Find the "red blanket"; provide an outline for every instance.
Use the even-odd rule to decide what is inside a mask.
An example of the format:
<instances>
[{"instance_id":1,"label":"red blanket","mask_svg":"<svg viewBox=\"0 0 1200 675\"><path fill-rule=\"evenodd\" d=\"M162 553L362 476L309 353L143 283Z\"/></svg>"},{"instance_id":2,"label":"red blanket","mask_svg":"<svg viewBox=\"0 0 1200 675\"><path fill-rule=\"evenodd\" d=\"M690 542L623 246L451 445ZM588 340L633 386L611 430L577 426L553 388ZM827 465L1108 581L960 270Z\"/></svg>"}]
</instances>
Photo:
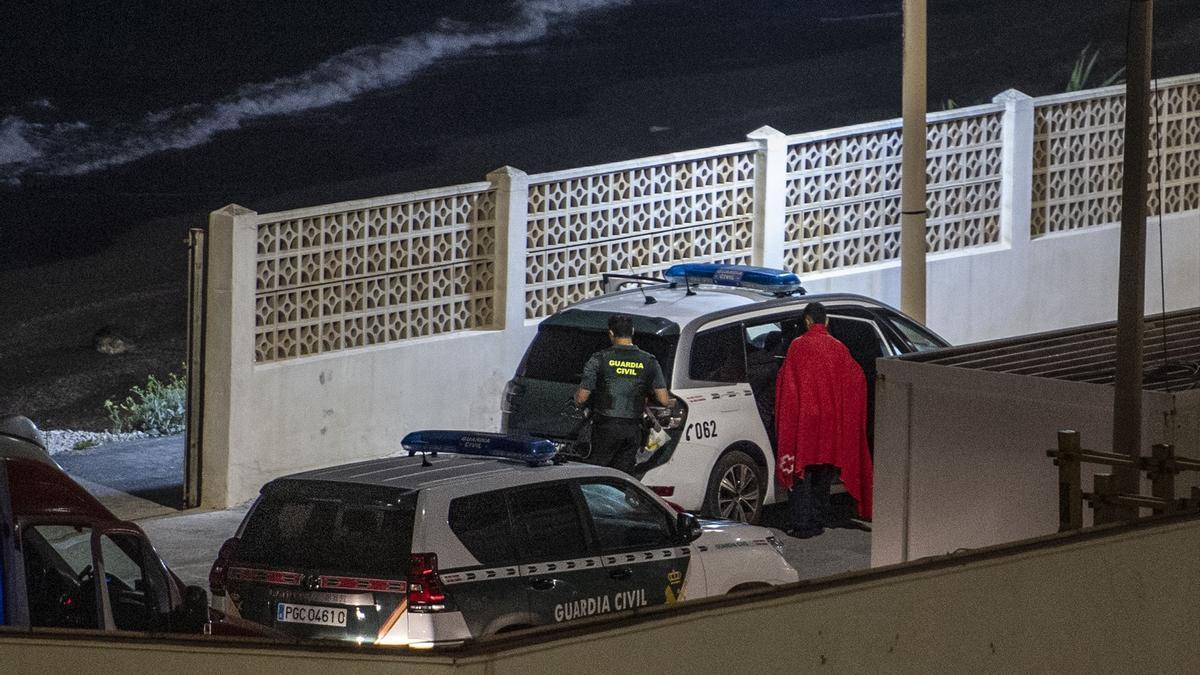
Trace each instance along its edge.
<instances>
[{"instance_id":1,"label":"red blanket","mask_svg":"<svg viewBox=\"0 0 1200 675\"><path fill-rule=\"evenodd\" d=\"M866 384L862 369L853 359L845 345L830 335L824 325L815 324L791 343L776 383L777 479L789 491L795 479L803 478L805 465L830 464L840 468L841 479L848 493L857 500L858 514L870 519L872 510L872 463L866 437Z\"/></svg>"}]
</instances>

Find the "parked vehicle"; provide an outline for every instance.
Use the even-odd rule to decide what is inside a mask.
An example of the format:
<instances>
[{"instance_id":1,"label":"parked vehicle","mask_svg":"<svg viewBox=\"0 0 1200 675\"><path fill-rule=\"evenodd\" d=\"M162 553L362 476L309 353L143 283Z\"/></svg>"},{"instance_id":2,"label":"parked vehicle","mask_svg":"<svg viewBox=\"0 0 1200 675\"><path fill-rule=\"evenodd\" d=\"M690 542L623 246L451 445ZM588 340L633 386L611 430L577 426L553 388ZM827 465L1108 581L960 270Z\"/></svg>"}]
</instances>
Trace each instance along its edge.
<instances>
[{"instance_id":1,"label":"parked vehicle","mask_svg":"<svg viewBox=\"0 0 1200 675\"><path fill-rule=\"evenodd\" d=\"M280 637L276 632L228 616L209 607L207 593L199 586L186 587L163 563L138 525L121 521L72 479L52 460L35 425L24 416L0 416L0 625L11 628L53 628Z\"/></svg>"},{"instance_id":2,"label":"parked vehicle","mask_svg":"<svg viewBox=\"0 0 1200 675\"><path fill-rule=\"evenodd\" d=\"M590 450L583 422L567 404L581 377L584 364L593 352L608 345L607 318L615 312L634 316L635 344L656 356L679 404L675 410L650 409L666 428L671 439L654 452L640 453L634 474L656 492L687 509L717 517L756 523L765 504L785 497L773 485L775 380L790 342L805 329L801 315L808 303L820 300L829 312L828 331L846 344L868 380L868 440L873 441L875 359L947 346L946 341L885 303L853 294L806 295L796 274L767 268L714 264L686 264L670 267L664 279L612 275L605 282L635 286L585 300L545 318L504 394L502 430L551 438L563 453L588 462Z\"/></svg>"},{"instance_id":3,"label":"parked vehicle","mask_svg":"<svg viewBox=\"0 0 1200 675\"><path fill-rule=\"evenodd\" d=\"M269 482L212 568L209 585L215 597L226 597L226 610L296 636L422 647L452 643L511 630L794 581L798 573L782 558L781 532L727 521L703 522L679 512L622 472L586 464L557 462L552 442L484 433L425 431L410 434L402 441L409 454L296 474Z\"/></svg>"}]
</instances>

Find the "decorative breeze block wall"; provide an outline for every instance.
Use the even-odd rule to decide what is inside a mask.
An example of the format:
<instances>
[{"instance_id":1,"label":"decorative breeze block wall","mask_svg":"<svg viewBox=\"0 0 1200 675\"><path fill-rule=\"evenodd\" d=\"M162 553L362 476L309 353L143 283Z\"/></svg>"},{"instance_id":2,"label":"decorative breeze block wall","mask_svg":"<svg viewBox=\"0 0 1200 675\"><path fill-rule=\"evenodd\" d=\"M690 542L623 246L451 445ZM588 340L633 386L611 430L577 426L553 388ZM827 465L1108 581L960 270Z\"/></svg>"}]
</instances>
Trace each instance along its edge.
<instances>
[{"instance_id":1,"label":"decorative breeze block wall","mask_svg":"<svg viewBox=\"0 0 1200 675\"><path fill-rule=\"evenodd\" d=\"M888 262L899 258L900 222L901 121L894 121L786 137L784 193L755 195L756 183L767 181L768 149L754 141L620 163L528 176L524 220L502 225L525 229L526 251L510 261L496 261L497 216L499 192L488 182L259 216L255 310L255 362L264 363L464 330L502 328L504 318L496 316L497 264L525 265L525 287L510 289L509 302L523 302L525 319L538 319L600 292L603 273L659 274L672 264L696 260L751 264L756 229L765 237L780 237L778 226L755 208L782 205L784 266L803 275ZM1117 87L1034 99L1033 166L1010 167L1019 177L1032 175L1031 236L1119 221L1124 87ZM930 252L960 251L1000 242L1004 103L932 115L927 131L928 195L927 245ZM1162 81L1152 125L1149 202L1152 213L1200 210L1200 75ZM1161 143L1163 181L1160 201L1157 154ZM1030 143L1029 130L1016 129L1016 143Z\"/></svg>"},{"instance_id":2,"label":"decorative breeze block wall","mask_svg":"<svg viewBox=\"0 0 1200 675\"><path fill-rule=\"evenodd\" d=\"M1085 94L1036 98L1031 237L1121 221L1122 168L1125 104L1123 85ZM1148 205L1149 214L1159 214L1161 200L1164 213L1177 213L1200 208L1200 80L1180 77L1151 94ZM1165 177L1160 195L1158 149L1162 151L1162 171Z\"/></svg>"},{"instance_id":3,"label":"decorative breeze block wall","mask_svg":"<svg viewBox=\"0 0 1200 675\"><path fill-rule=\"evenodd\" d=\"M801 275L897 260L900 253L902 124L898 121L884 129L833 137L799 136L800 141L788 146L785 214L785 266ZM930 252L952 251L999 242L1003 111L1002 106L990 106L981 114L929 123L927 135L928 193L927 245Z\"/></svg>"},{"instance_id":4,"label":"decorative breeze block wall","mask_svg":"<svg viewBox=\"0 0 1200 675\"><path fill-rule=\"evenodd\" d=\"M408 200L402 195L390 197L389 201L358 208L287 219L286 214L264 214L258 227L255 311L255 359L259 364L456 331L495 328L495 194L485 187L466 191L447 190L446 196Z\"/></svg>"},{"instance_id":5,"label":"decorative breeze block wall","mask_svg":"<svg viewBox=\"0 0 1200 675\"><path fill-rule=\"evenodd\" d=\"M742 144L746 147L730 154L561 178L551 174L529 177L526 284L526 319L538 319L600 292L602 273L658 274L674 263L696 260L749 264L751 260L754 202L755 144Z\"/></svg>"}]
</instances>

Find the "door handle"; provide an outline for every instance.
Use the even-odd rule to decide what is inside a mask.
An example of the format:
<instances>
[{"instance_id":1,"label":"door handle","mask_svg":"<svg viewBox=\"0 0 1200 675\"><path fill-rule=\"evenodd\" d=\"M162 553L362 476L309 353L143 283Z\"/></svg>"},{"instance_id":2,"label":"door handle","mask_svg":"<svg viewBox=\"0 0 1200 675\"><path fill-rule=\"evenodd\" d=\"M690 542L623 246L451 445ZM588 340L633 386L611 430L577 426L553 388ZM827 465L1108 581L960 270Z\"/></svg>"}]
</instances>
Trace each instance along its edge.
<instances>
[{"instance_id":1,"label":"door handle","mask_svg":"<svg viewBox=\"0 0 1200 675\"><path fill-rule=\"evenodd\" d=\"M615 579L629 579L633 574L631 569L627 567L612 569L609 574L610 578Z\"/></svg>"},{"instance_id":2,"label":"door handle","mask_svg":"<svg viewBox=\"0 0 1200 675\"><path fill-rule=\"evenodd\" d=\"M552 590L556 585L556 580L547 578L533 578L528 581L528 585L531 589L543 591Z\"/></svg>"}]
</instances>

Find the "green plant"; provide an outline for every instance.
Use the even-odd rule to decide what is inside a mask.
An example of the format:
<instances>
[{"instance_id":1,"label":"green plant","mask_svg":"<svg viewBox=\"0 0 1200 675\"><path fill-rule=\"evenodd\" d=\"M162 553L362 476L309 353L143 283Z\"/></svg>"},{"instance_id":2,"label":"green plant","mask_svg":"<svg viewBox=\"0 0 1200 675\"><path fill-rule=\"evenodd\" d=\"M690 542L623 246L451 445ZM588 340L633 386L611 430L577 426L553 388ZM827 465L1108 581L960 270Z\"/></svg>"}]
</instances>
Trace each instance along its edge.
<instances>
[{"instance_id":1,"label":"green plant","mask_svg":"<svg viewBox=\"0 0 1200 675\"><path fill-rule=\"evenodd\" d=\"M1088 88L1088 83L1091 78L1092 72L1099 55L1099 49L1094 50L1089 42L1081 51L1075 63L1066 87L1067 92L1079 91ZM1124 72L1124 67L1121 67L1098 86L1108 86L1118 82Z\"/></svg>"},{"instance_id":2,"label":"green plant","mask_svg":"<svg viewBox=\"0 0 1200 675\"><path fill-rule=\"evenodd\" d=\"M957 109L959 106L955 100L951 98L948 98L943 101L941 109L944 110L950 110Z\"/></svg>"},{"instance_id":3,"label":"green plant","mask_svg":"<svg viewBox=\"0 0 1200 675\"><path fill-rule=\"evenodd\" d=\"M113 421L113 432L141 431L153 436L168 435L183 432L185 424L186 371L183 377L170 372L165 382L161 382L153 375L149 376L144 386L133 386L124 401L119 404L107 399L103 405Z\"/></svg>"},{"instance_id":4,"label":"green plant","mask_svg":"<svg viewBox=\"0 0 1200 675\"><path fill-rule=\"evenodd\" d=\"M93 438L89 438L80 440L73 444L72 449L77 451L91 448L99 445L99 441Z\"/></svg>"}]
</instances>

